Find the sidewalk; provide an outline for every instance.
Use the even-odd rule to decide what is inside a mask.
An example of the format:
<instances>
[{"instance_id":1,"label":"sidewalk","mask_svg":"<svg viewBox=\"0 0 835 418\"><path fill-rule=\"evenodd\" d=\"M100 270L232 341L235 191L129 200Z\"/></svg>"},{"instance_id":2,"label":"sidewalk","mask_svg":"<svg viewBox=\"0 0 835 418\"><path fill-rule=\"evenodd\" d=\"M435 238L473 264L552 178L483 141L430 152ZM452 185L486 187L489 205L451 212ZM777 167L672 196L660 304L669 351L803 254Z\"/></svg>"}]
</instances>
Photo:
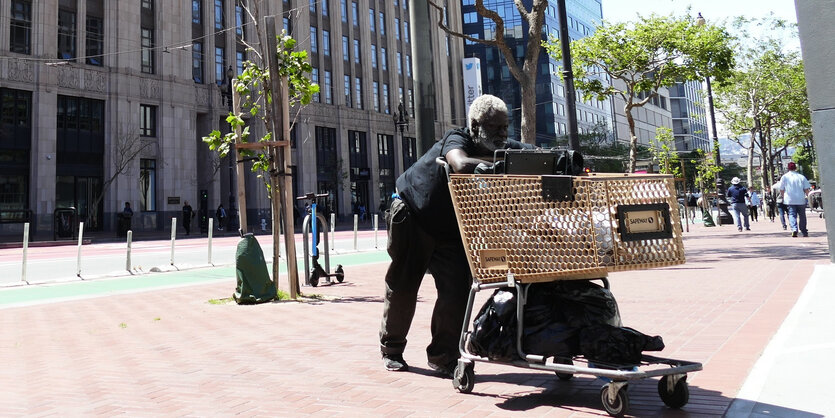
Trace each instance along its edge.
<instances>
[{"instance_id":1,"label":"sidewalk","mask_svg":"<svg viewBox=\"0 0 835 418\"><path fill-rule=\"evenodd\" d=\"M81 415L300 416L552 416L569 417L606 416L599 402L600 381L580 375L565 383L552 374L483 363L477 364L474 393L458 394L448 380L435 376L426 366L424 348L429 340L429 319L436 294L430 277L424 281L405 357L412 369L405 373L386 372L381 366L377 338L382 306L382 278L388 263L371 261L345 264L345 284L302 289L302 293L320 295L306 302L280 302L248 307L222 302L233 293L235 281L230 268L185 271L135 279L136 286L90 294L73 286L104 285L108 280L36 287L27 306L0 305L0 359L0 416ZM618 301L624 324L648 334L663 336L667 348L659 355L702 362L705 370L689 375L690 403L679 412L666 408L657 395L656 379L630 383L630 413L635 416L753 416L821 416L834 414L822 380L835 370L826 356L835 354L828 300L832 287L816 269L830 268L823 220L809 216L810 238L791 238L777 225L764 220L753 224L751 232L739 233L731 226L707 228L697 224L685 236L687 264L664 269L611 273L611 288ZM73 294L71 301L38 296L37 290L54 295ZM811 403L795 402L813 389ZM148 287L145 279L163 282ZM781 324L792 329L776 334ZM733 401L744 394L749 402ZM0 289L2 298L13 289Z\"/></svg>"}]
</instances>

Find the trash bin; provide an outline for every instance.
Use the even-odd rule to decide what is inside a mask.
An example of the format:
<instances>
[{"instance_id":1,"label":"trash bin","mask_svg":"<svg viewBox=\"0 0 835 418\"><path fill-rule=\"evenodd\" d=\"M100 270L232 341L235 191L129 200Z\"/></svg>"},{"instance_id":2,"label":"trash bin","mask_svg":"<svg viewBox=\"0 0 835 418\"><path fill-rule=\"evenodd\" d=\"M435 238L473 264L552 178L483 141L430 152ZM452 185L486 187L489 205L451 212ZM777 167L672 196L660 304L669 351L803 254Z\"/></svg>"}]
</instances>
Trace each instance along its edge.
<instances>
[{"instance_id":1,"label":"trash bin","mask_svg":"<svg viewBox=\"0 0 835 418\"><path fill-rule=\"evenodd\" d=\"M55 208L53 215L53 240L64 239L71 239L75 238L75 228L78 222L77 219L77 211L75 207L71 207L67 208Z\"/></svg>"},{"instance_id":2,"label":"trash bin","mask_svg":"<svg viewBox=\"0 0 835 418\"><path fill-rule=\"evenodd\" d=\"M274 283L270 278L262 250L253 233L248 233L242 238L237 247L236 256L236 266L237 286L233 297L237 304L254 304L268 302L275 299L277 291Z\"/></svg>"}]
</instances>

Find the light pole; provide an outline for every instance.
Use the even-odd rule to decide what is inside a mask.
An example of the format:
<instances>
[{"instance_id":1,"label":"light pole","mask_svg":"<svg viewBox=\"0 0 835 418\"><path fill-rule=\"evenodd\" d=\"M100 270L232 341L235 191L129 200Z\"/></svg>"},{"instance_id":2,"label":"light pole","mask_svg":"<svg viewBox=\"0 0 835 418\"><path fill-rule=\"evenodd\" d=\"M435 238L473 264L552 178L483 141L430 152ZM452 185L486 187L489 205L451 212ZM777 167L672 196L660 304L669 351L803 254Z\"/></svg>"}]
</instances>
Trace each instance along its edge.
<instances>
[{"instance_id":1,"label":"light pole","mask_svg":"<svg viewBox=\"0 0 835 418\"><path fill-rule=\"evenodd\" d=\"M227 156L229 163L228 171L229 175L229 194L228 199L229 205L226 230L233 230L234 221L237 217L235 207L235 197L233 172L235 169L235 152L231 152ZM233 102L232 79L236 75L231 65L226 69L224 82L220 85L221 93L227 106L229 111L233 112Z\"/></svg>"},{"instance_id":2,"label":"light pole","mask_svg":"<svg viewBox=\"0 0 835 418\"><path fill-rule=\"evenodd\" d=\"M409 125L409 116L404 104L403 105L402 99L398 105L398 106L393 115L393 120L396 128L400 133L400 139L401 147L409 147L410 144L405 143L404 131L408 129ZM404 172L408 167L403 166Z\"/></svg>"},{"instance_id":3,"label":"light pole","mask_svg":"<svg viewBox=\"0 0 835 418\"><path fill-rule=\"evenodd\" d=\"M734 224L733 218L728 209L728 203L725 195L726 191L723 179L722 179L717 172L715 185L717 196L718 224ZM708 104L711 120L712 137L714 157L714 162L717 167L721 167L720 149L717 131L713 97L709 75L706 72L705 78L707 89ZM703 26L706 22L700 12L695 23L699 26Z\"/></svg>"}]
</instances>

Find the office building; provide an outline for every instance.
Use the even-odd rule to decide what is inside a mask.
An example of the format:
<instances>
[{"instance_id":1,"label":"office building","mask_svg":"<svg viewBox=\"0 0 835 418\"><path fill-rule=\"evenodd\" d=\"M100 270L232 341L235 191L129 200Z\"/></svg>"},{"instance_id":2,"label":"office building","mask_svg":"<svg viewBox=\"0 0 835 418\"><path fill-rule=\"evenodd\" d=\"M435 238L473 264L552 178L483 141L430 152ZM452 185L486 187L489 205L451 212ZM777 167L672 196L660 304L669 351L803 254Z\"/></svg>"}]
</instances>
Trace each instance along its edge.
<instances>
[{"instance_id":1,"label":"office building","mask_svg":"<svg viewBox=\"0 0 835 418\"><path fill-rule=\"evenodd\" d=\"M254 58L246 45L257 41L251 19L243 7L245 0L201 0L166 2L158 0L0 0L0 198L0 211L5 220L29 220L34 233L53 231L55 208L75 207L86 229L113 231L125 201L133 204L133 230L164 230L186 201L209 218L222 203L234 218L236 182L232 158L219 159L201 139L212 130L229 131L225 120L229 107L229 73L240 73L244 61ZM261 2L262 15L272 15L310 53L314 80L322 88L312 104L292 114L295 122L291 136L294 195L315 191L331 195L326 207L343 219L363 207L371 214L389 200L397 176L417 158L413 123L400 134L392 118L401 101L411 116L415 114L408 0L286 0ZM464 106L461 79L462 43L448 41L439 29L429 39L435 52L436 135L461 120ZM265 183L253 174L246 175L248 225L259 225L261 219L271 220ZM0 223L1 234L20 234L20 222ZM460 7L451 3L447 9L450 22L460 22ZM252 135L260 137L264 131L257 118L250 118Z\"/></svg>"},{"instance_id":2,"label":"office building","mask_svg":"<svg viewBox=\"0 0 835 418\"><path fill-rule=\"evenodd\" d=\"M567 130L565 88L558 74L561 70L561 62L553 59L543 50L540 55L536 86L536 144L545 146L552 144L557 137L565 137ZM504 57L497 49L475 42L465 41L464 49L466 57L479 57L481 61L483 92L495 95L506 101L511 112L511 125L508 136L518 139L521 120L521 93L519 85L510 73ZM527 27L523 23L513 0L495 0L484 3L487 7L498 12L504 21L506 42L519 61L524 56L527 40ZM567 10L569 34L573 40L592 34L596 25L602 21L601 0L578 0L567 2ZM583 101L581 92L577 93L577 111L578 129L580 133L588 133L597 125L602 126L610 133L613 129L611 100L599 101L595 99ZM495 28L492 21L481 16L475 11L474 0L462 0L462 14L464 33L479 39L492 39ZM556 1L550 1L546 10L544 36L559 36L559 24Z\"/></svg>"},{"instance_id":3,"label":"office building","mask_svg":"<svg viewBox=\"0 0 835 418\"><path fill-rule=\"evenodd\" d=\"M680 152L688 152L698 149L703 149L706 153L712 150L707 124L705 106L705 102L702 96L702 85L700 81L678 82L669 89L670 97L670 107L672 114L673 133L675 140L675 149Z\"/></svg>"}]
</instances>

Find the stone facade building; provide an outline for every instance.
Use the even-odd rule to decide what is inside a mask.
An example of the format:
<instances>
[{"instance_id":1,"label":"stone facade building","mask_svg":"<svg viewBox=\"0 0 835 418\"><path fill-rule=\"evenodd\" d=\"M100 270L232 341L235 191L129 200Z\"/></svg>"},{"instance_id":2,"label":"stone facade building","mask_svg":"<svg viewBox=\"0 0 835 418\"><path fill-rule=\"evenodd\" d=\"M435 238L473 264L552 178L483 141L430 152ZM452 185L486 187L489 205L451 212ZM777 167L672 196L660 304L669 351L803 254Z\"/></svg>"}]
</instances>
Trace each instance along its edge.
<instances>
[{"instance_id":1,"label":"stone facade building","mask_svg":"<svg viewBox=\"0 0 835 418\"><path fill-rule=\"evenodd\" d=\"M212 130L228 131L228 73L238 73L252 54L245 43L257 41L251 19L239 0L0 0L0 212L7 223L0 224L0 234L18 234L22 227L18 221L28 217L32 230L43 234L53 230L55 208L75 207L86 229L113 231L125 201L134 209L133 230L165 230L186 201L210 218L219 204L234 210L235 175L229 158L219 159L201 140ZM463 119L463 89L460 76L463 45L435 29L430 39L411 39L408 0L288 0L261 2L261 14L278 16L276 20L310 53L314 80L322 89L312 104L298 112L291 137L294 195L317 191L331 194L327 207L344 219L363 206L371 214L389 200L396 177L417 158L413 124L400 133L393 119L401 101L410 116L414 105L411 56L412 42L431 43L435 52L436 136ZM251 227L271 218L265 185L253 173L246 177L248 220ZM460 22L460 4L447 6L451 22ZM251 129L259 137L263 129L253 117Z\"/></svg>"}]
</instances>

